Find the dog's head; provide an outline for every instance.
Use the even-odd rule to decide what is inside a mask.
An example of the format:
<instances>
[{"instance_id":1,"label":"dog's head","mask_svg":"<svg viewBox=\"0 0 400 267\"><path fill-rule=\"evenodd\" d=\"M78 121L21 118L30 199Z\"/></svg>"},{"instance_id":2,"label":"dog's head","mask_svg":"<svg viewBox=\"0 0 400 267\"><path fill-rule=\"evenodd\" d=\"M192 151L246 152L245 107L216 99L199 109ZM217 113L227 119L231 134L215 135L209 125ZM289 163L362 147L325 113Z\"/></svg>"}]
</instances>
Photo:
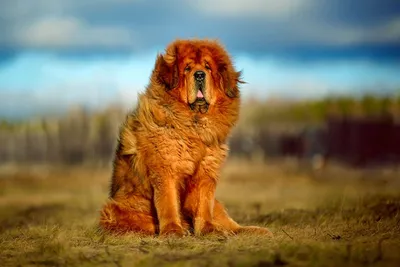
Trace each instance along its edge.
<instances>
[{"instance_id":1,"label":"dog's head","mask_svg":"<svg viewBox=\"0 0 400 267\"><path fill-rule=\"evenodd\" d=\"M241 73L235 70L229 55L218 41L202 40L177 40L169 45L164 54L158 55L153 74L153 79L170 95L177 100L185 104L191 109L196 112L206 113L210 105L217 105L220 100L239 98L239 88L238 84L242 83L241 78Z\"/></svg>"}]
</instances>

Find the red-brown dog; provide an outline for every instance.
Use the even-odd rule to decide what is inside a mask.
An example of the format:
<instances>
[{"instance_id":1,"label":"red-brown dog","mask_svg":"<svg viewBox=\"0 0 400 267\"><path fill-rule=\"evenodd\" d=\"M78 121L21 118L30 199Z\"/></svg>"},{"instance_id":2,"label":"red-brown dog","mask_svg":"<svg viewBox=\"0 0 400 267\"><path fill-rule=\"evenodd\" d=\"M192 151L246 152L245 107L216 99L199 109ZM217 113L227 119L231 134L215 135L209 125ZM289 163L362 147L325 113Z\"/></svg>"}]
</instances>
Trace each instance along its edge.
<instances>
[{"instance_id":1,"label":"red-brown dog","mask_svg":"<svg viewBox=\"0 0 400 267\"><path fill-rule=\"evenodd\" d=\"M129 114L122 128L114 162L114 167L109 201L102 210L100 222L103 228L116 232L136 232L152 235L159 233L161 235L172 234L183 235L192 229L196 235L212 233L232 234L240 232L250 232L271 235L266 228L252 226L242 227L229 217L222 204L215 199L215 191L221 166L228 153L227 138L238 117L240 98L238 83L240 83L240 73L235 70L228 54L218 42L206 40L177 40L168 46L164 55L158 56L147 90L139 96L139 104L135 111Z\"/></svg>"}]
</instances>

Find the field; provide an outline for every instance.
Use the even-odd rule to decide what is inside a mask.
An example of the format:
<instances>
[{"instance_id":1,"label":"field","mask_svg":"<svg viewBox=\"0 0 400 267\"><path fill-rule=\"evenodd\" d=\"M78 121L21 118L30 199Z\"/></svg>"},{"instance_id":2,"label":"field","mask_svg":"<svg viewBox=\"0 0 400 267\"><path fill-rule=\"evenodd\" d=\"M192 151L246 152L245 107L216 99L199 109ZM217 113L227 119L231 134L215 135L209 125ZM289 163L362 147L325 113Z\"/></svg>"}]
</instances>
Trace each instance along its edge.
<instances>
[{"instance_id":1,"label":"field","mask_svg":"<svg viewBox=\"0 0 400 267\"><path fill-rule=\"evenodd\" d=\"M400 266L400 176L398 170L354 170L330 164L325 170L314 171L293 162L274 161L266 163L255 161L230 160L224 168L218 189L218 197L227 207L231 215L242 224L267 226L275 234L274 238L240 235L229 237L212 236L176 238L143 237L135 235L118 237L103 233L97 228L98 212L107 197L110 167L23 166L6 165L0 168L0 266L228 266Z\"/></svg>"}]
</instances>

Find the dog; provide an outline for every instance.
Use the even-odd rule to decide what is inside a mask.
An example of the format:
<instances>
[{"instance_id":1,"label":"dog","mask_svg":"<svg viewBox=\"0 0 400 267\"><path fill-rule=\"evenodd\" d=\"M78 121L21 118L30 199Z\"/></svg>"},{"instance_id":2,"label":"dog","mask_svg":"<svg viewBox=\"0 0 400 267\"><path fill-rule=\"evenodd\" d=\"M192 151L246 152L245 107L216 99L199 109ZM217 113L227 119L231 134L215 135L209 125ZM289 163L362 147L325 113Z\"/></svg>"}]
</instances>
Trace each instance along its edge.
<instances>
[{"instance_id":1,"label":"dog","mask_svg":"<svg viewBox=\"0 0 400 267\"><path fill-rule=\"evenodd\" d=\"M128 114L120 131L119 140L115 156L111 183L110 198L101 211L100 224L105 230L117 233L135 232L147 235L174 235L181 236L193 233L198 236L213 233L226 235L244 232L265 235L272 235L268 229L255 226L241 226L230 217L224 207L215 197L215 191L218 183L221 167L228 154L227 142L231 131L238 119L240 104L240 96L241 72L235 70L230 56L217 40L177 40L168 45L164 54L158 54L148 87L140 96L136 109Z\"/></svg>"}]
</instances>

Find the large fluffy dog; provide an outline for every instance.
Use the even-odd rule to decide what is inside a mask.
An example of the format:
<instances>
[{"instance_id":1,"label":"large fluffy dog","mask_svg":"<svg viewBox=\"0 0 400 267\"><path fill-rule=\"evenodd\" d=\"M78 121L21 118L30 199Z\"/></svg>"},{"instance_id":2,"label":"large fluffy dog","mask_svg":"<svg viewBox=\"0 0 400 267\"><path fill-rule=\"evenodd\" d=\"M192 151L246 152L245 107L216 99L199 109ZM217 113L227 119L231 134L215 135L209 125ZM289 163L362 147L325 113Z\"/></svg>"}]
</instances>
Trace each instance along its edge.
<instances>
[{"instance_id":1,"label":"large fluffy dog","mask_svg":"<svg viewBox=\"0 0 400 267\"><path fill-rule=\"evenodd\" d=\"M266 228L251 226L243 227L230 218L221 203L215 199L215 192L221 166L228 153L227 138L231 129L237 122L240 102L239 93L240 73L235 70L228 54L218 42L207 40L177 40L167 47L165 54L158 55L147 90L139 96L139 104L135 111L129 114L121 129L119 142L115 157L109 201L102 210L100 222L103 228L116 232L137 232L153 235L158 233L162 235L171 234L183 235L192 232L197 235L210 233L231 234L242 232L253 232L263 234L271 234Z\"/></svg>"}]
</instances>

